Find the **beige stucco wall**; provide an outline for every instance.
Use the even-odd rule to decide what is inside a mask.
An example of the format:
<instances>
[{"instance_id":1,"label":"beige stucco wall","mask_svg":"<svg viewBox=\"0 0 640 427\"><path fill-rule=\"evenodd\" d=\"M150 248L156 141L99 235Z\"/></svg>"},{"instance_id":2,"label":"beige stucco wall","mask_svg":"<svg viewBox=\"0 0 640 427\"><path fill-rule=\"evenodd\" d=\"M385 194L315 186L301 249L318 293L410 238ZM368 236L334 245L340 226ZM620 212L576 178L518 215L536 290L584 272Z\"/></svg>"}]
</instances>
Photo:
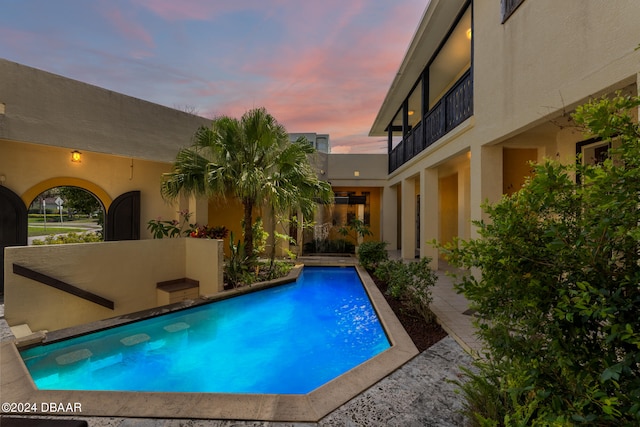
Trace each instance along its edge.
<instances>
[{"instance_id":1,"label":"beige stucco wall","mask_svg":"<svg viewBox=\"0 0 640 427\"><path fill-rule=\"evenodd\" d=\"M192 278L200 281L200 296L206 296L213 295L223 290L223 277L224 267L223 260L224 256L223 251L224 240L197 239L193 238L187 238L185 239L167 239L170 240L185 240L185 258L184 258L186 277Z\"/></svg>"},{"instance_id":2,"label":"beige stucco wall","mask_svg":"<svg viewBox=\"0 0 640 427\"><path fill-rule=\"evenodd\" d=\"M5 317L10 326L27 323L32 330L55 330L151 308L157 307L156 283L187 277L199 281L201 295L210 295L221 289L222 262L221 241L202 239L184 238L113 242L5 248ZM34 270L111 300L115 303L115 309L111 310L75 296L12 273L14 263Z\"/></svg>"},{"instance_id":3,"label":"beige stucco wall","mask_svg":"<svg viewBox=\"0 0 640 427\"><path fill-rule=\"evenodd\" d=\"M388 156L385 154L329 154L328 159L328 173L325 179L331 182L333 186L375 186L385 182L387 177L388 167Z\"/></svg>"},{"instance_id":4,"label":"beige stucco wall","mask_svg":"<svg viewBox=\"0 0 640 427\"><path fill-rule=\"evenodd\" d=\"M615 88L621 88L636 80L636 74L640 68L640 51L634 50L640 42L640 27L637 20L640 15L640 3L635 0L621 0L613 2L570 0L526 0L504 24L500 23L500 0L474 2L474 115L478 125L474 136L480 144L500 139L512 132L536 124L569 111L589 97L598 95Z\"/></svg>"},{"instance_id":5,"label":"beige stucco wall","mask_svg":"<svg viewBox=\"0 0 640 427\"><path fill-rule=\"evenodd\" d=\"M101 194L98 190L103 190L109 200L102 200L105 206L119 195L132 190L139 190L141 194L141 237L150 239L151 235L146 228L147 222L160 216L164 219L174 219L179 206L167 203L160 197L160 181L162 173L170 171L170 164L83 151L81 163L72 163L70 150L64 148L0 140L0 175L5 177L4 186L11 190L23 199L27 207L40 192L56 186L67 185L80 186L93 192L100 198Z\"/></svg>"}]
</instances>

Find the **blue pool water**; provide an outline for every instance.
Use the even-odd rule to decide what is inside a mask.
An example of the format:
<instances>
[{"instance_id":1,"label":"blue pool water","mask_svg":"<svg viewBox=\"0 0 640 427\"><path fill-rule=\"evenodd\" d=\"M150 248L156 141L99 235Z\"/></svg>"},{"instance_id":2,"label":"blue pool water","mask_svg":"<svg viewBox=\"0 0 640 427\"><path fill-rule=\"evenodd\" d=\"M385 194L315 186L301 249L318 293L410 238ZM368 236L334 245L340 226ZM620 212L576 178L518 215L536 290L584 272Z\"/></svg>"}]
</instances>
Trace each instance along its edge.
<instances>
[{"instance_id":1,"label":"blue pool water","mask_svg":"<svg viewBox=\"0 0 640 427\"><path fill-rule=\"evenodd\" d=\"M39 390L86 390L305 394L387 349L391 346L354 268L306 267L296 282L216 302L47 345L36 347L20 352Z\"/></svg>"}]
</instances>

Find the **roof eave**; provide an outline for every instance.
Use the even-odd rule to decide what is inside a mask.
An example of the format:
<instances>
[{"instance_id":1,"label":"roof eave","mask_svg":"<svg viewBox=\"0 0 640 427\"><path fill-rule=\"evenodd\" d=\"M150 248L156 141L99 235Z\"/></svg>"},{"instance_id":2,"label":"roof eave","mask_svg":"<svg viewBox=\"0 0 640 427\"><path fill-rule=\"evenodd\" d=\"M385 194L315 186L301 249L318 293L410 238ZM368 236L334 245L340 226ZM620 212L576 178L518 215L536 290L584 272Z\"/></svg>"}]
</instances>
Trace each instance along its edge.
<instances>
[{"instance_id":1,"label":"roof eave","mask_svg":"<svg viewBox=\"0 0 640 427\"><path fill-rule=\"evenodd\" d=\"M388 125L393 119L402 103L409 93L427 64L437 50L459 12L467 0L430 0L423 15L402 62L394 78L369 132L369 136L383 136L387 134L386 130Z\"/></svg>"}]
</instances>

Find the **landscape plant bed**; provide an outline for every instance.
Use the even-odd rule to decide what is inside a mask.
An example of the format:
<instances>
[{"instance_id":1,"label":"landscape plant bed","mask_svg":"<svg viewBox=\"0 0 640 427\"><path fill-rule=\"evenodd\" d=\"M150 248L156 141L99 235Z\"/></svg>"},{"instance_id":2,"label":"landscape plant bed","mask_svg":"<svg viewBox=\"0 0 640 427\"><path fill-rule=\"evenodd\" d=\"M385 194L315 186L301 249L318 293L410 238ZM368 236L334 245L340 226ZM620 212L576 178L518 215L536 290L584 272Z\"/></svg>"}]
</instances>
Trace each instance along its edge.
<instances>
[{"instance_id":1,"label":"landscape plant bed","mask_svg":"<svg viewBox=\"0 0 640 427\"><path fill-rule=\"evenodd\" d=\"M401 301L387 294L387 284L374 276L376 275L370 274L376 285L384 296L387 302L405 329L420 352L424 351L448 335L441 326L435 322L427 322L424 318L414 311L409 310Z\"/></svg>"}]
</instances>

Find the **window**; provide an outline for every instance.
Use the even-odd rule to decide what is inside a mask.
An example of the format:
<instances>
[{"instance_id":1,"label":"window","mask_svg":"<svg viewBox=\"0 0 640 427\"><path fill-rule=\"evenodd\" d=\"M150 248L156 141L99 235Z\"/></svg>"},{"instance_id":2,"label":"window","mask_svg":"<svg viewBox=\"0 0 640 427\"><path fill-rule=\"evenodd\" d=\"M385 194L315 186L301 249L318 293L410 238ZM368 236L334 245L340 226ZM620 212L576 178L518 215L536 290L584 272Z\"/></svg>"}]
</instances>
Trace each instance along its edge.
<instances>
[{"instance_id":1,"label":"window","mask_svg":"<svg viewBox=\"0 0 640 427\"><path fill-rule=\"evenodd\" d=\"M611 146L610 142L601 140L598 138L588 140L577 143L576 146L576 154L580 156L582 163L586 165L596 165L601 163L608 158L609 150Z\"/></svg>"},{"instance_id":2,"label":"window","mask_svg":"<svg viewBox=\"0 0 640 427\"><path fill-rule=\"evenodd\" d=\"M352 191L348 192L339 192L335 193L335 201L332 214L332 225L340 227L348 225L355 219L362 219L365 225L370 225L370 192L363 192L359 195Z\"/></svg>"},{"instance_id":3,"label":"window","mask_svg":"<svg viewBox=\"0 0 640 427\"><path fill-rule=\"evenodd\" d=\"M613 138L611 141L605 140L604 141L599 138L593 138L588 140L579 142L576 145L576 149L577 161L582 163L584 165L597 165L603 163L606 159L610 157L610 149L620 147L621 143L619 139ZM581 184L581 178L579 172L576 177L576 182ZM612 161L616 162L616 158L614 156Z\"/></svg>"}]
</instances>

